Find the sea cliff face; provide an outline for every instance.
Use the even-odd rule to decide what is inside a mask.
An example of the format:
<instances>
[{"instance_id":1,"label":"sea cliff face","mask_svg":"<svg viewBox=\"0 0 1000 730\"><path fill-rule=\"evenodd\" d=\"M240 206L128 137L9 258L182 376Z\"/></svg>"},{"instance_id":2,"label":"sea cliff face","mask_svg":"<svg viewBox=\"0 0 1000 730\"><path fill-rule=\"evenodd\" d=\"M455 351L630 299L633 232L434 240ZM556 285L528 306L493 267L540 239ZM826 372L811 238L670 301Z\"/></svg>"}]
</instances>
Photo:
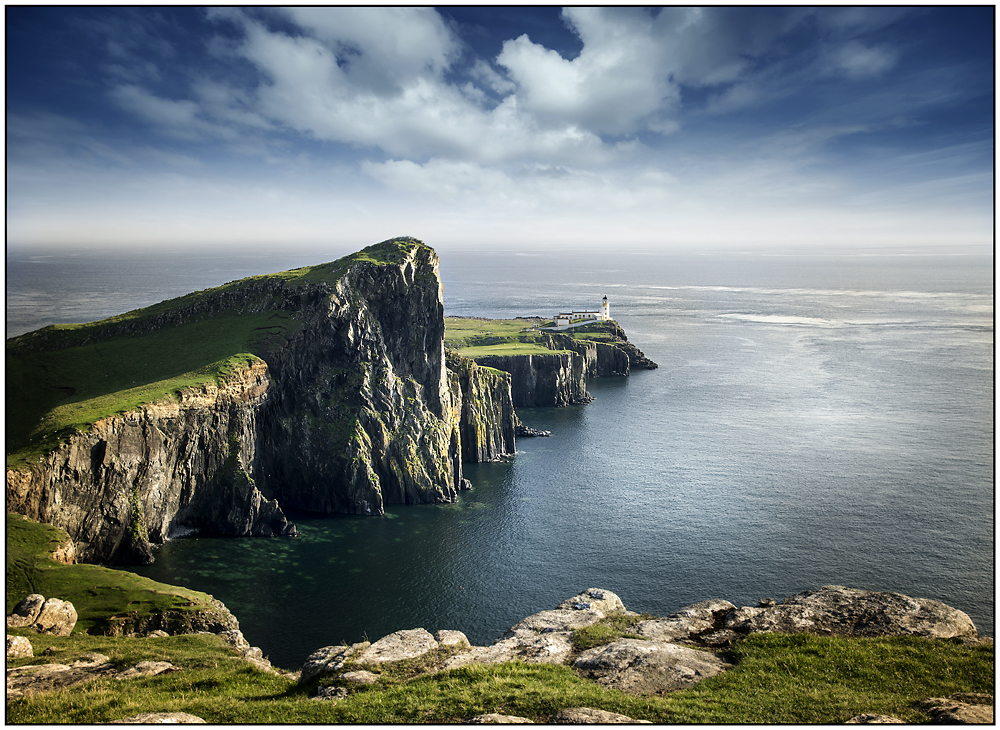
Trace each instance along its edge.
<instances>
[{"instance_id":1,"label":"sea cliff face","mask_svg":"<svg viewBox=\"0 0 1000 730\"><path fill-rule=\"evenodd\" d=\"M478 364L510 373L514 407L563 406L589 403L592 399L586 388L586 363L583 357L574 352L554 352L550 354L511 355L489 355L475 358Z\"/></svg>"},{"instance_id":2,"label":"sea cliff face","mask_svg":"<svg viewBox=\"0 0 1000 730\"><path fill-rule=\"evenodd\" d=\"M303 313L305 327L266 355L276 384L265 411L261 456L254 476L286 505L318 513L382 514L386 503L452 502L463 485L459 425L461 404L450 390L444 357L441 288L436 254L425 246L415 246L401 263L387 266L364 264L353 266L334 286L323 306Z\"/></svg>"},{"instance_id":3,"label":"sea cliff face","mask_svg":"<svg viewBox=\"0 0 1000 730\"><path fill-rule=\"evenodd\" d=\"M98 421L88 433L76 435L35 463L7 472L7 510L66 529L75 545L77 560L133 564L151 562L150 541L160 542L176 527L207 528L220 534L233 536L287 534L294 530L275 501L265 498L246 473L256 456L258 414L270 384L266 364L256 360L218 386L207 384L199 391L185 391L178 402L162 402Z\"/></svg>"},{"instance_id":4,"label":"sea cliff face","mask_svg":"<svg viewBox=\"0 0 1000 730\"><path fill-rule=\"evenodd\" d=\"M275 312L301 324L269 339L217 384L209 383L95 422L84 432L72 433L49 453L7 471L7 509L65 529L76 544L79 560L100 562L141 563L151 559L149 544L187 528L234 536L289 534L295 531L282 510L289 507L320 513L383 514L385 505L455 501L458 491L470 485L462 476L462 460L485 461L514 452L514 416L508 377L457 358L452 372L445 361L443 308L437 254L416 239L394 239L332 264L314 267L309 276L264 277L235 283L126 322L108 322L85 332L90 340L131 337L222 315ZM8 353L58 346L59 333L41 331L8 342Z\"/></svg>"}]
</instances>

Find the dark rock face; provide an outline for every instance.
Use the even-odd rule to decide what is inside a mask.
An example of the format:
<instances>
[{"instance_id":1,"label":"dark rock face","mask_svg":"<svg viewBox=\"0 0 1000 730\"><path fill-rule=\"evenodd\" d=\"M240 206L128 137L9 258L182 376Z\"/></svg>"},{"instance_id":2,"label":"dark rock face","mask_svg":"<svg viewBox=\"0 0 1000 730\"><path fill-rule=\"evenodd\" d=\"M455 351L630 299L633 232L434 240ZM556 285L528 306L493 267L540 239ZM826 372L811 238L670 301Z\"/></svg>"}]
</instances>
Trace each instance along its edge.
<instances>
[{"instance_id":1,"label":"dark rock face","mask_svg":"<svg viewBox=\"0 0 1000 730\"><path fill-rule=\"evenodd\" d=\"M264 363L256 360L220 386L206 385L199 391L184 392L178 402L162 402L98 421L88 433L78 434L37 463L7 473L7 510L66 529L76 547L79 561L139 563L150 561L149 541L160 542L174 529L183 526L207 528L224 535L287 534L292 528L275 502L267 500L248 479L238 497L220 488L235 472L243 472L255 459L257 413L271 383ZM215 504L214 514L205 508Z\"/></svg>"},{"instance_id":2,"label":"dark rock face","mask_svg":"<svg viewBox=\"0 0 1000 730\"><path fill-rule=\"evenodd\" d=\"M561 406L590 403L592 399L586 389L586 365L583 357L574 352L554 354L542 354L480 357L475 360L478 364L504 371L511 375L512 398L514 407Z\"/></svg>"},{"instance_id":3,"label":"dark rock face","mask_svg":"<svg viewBox=\"0 0 1000 730\"><path fill-rule=\"evenodd\" d=\"M283 505L320 513L383 514L384 505L455 501L462 484L459 424L460 403L454 403L445 365L443 308L437 258L432 250L415 241L403 262L390 265L355 263L330 291L325 306L303 312L305 327L266 358L276 384L263 413L261 452L253 477Z\"/></svg>"},{"instance_id":4,"label":"dark rock face","mask_svg":"<svg viewBox=\"0 0 1000 730\"><path fill-rule=\"evenodd\" d=\"M462 460L467 463L477 463L493 461L515 453L515 437L519 424L514 410L510 375L502 371L480 366L473 360L448 352L447 363L452 381L452 392L456 394L462 404L460 422Z\"/></svg>"},{"instance_id":5,"label":"dark rock face","mask_svg":"<svg viewBox=\"0 0 1000 730\"><path fill-rule=\"evenodd\" d=\"M37 462L7 472L7 509L65 529L75 544L79 561L141 563L152 560L150 546L182 528L234 536L295 534L281 507L293 507L319 513L383 514L384 505L455 501L458 490L469 487L462 475L462 460L483 461L514 452L515 419L507 377L469 363L449 372L445 361L443 308L437 254L416 239L394 239L346 261L322 265L320 280L253 279L228 285L154 317L100 327L93 337L130 336L217 314L289 311L303 326L296 332L270 341L261 359L252 357L221 384L183 391L177 401L166 400L101 420ZM42 347L57 334L42 331L18 340L15 347Z\"/></svg>"}]
</instances>

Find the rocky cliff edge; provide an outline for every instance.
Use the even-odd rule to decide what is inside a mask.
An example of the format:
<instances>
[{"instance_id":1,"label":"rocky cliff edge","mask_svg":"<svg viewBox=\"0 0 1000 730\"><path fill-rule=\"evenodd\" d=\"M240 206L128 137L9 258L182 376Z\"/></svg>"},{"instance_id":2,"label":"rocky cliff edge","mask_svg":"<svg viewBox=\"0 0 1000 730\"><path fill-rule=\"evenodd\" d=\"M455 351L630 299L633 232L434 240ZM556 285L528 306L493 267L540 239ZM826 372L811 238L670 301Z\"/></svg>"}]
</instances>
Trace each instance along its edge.
<instances>
[{"instance_id":1,"label":"rocky cliff edge","mask_svg":"<svg viewBox=\"0 0 1000 730\"><path fill-rule=\"evenodd\" d=\"M243 280L90 325L46 329L7 341L8 371L29 373L7 389L44 390L37 400L52 406L30 419L32 440L51 438L44 426L59 409L93 407L98 398L62 382L39 382L47 357L72 359L80 372L100 369L112 348L151 348L168 359L177 348L163 348L162 341L223 340L235 326L248 329L215 377L169 392L154 400L59 431L56 445L18 463L7 462L7 510L66 529L81 561L139 563L151 560L150 543L192 528L232 536L294 534L284 510L290 507L317 513L383 514L385 505L453 501L468 483L462 476L462 460L486 461L514 451L510 378L456 358L450 371L445 358L443 307L437 254L419 240L406 237L383 242L329 264Z\"/></svg>"}]
</instances>

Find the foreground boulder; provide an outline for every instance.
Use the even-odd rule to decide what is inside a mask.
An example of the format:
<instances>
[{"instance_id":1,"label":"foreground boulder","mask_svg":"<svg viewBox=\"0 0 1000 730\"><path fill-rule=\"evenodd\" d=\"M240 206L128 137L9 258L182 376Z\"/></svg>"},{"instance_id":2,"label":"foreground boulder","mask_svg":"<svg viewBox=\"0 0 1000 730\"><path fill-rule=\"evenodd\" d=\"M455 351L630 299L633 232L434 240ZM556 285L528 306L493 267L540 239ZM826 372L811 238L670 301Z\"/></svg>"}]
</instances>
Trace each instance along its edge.
<instances>
[{"instance_id":1,"label":"foreground boulder","mask_svg":"<svg viewBox=\"0 0 1000 730\"><path fill-rule=\"evenodd\" d=\"M6 658L18 658L33 657L33 650L30 642L26 637L20 636L14 636L8 635L6 638Z\"/></svg>"},{"instance_id":2,"label":"foreground boulder","mask_svg":"<svg viewBox=\"0 0 1000 730\"><path fill-rule=\"evenodd\" d=\"M781 604L753 608L745 607L732 612L726 617L725 627L742 634L759 633L809 634L835 636L877 636L912 635L930 638L976 637L977 629L967 614L935 600L909 597L898 593L860 590L828 584L817 591L805 591L787 598Z\"/></svg>"},{"instance_id":3,"label":"foreground boulder","mask_svg":"<svg viewBox=\"0 0 1000 730\"><path fill-rule=\"evenodd\" d=\"M608 645L596 647L585 652L576 659L573 666L603 686L639 695L654 694L688 688L707 678L720 674L732 666L710 652L679 646L675 644L632 639L621 639Z\"/></svg>"},{"instance_id":4,"label":"foreground boulder","mask_svg":"<svg viewBox=\"0 0 1000 730\"><path fill-rule=\"evenodd\" d=\"M581 707L579 708L564 708L551 717L549 722L555 724L652 724L647 720L635 720L627 716L599 709Z\"/></svg>"},{"instance_id":5,"label":"foreground boulder","mask_svg":"<svg viewBox=\"0 0 1000 730\"><path fill-rule=\"evenodd\" d=\"M945 698L928 698L915 703L915 707L930 715L932 724L994 724L994 718L993 697L989 695L966 693L958 693Z\"/></svg>"},{"instance_id":6,"label":"foreground boulder","mask_svg":"<svg viewBox=\"0 0 1000 730\"><path fill-rule=\"evenodd\" d=\"M111 724L206 724L205 720L197 716L188 713L180 712L152 712L148 713L143 713L119 720L111 721Z\"/></svg>"},{"instance_id":7,"label":"foreground boulder","mask_svg":"<svg viewBox=\"0 0 1000 730\"><path fill-rule=\"evenodd\" d=\"M7 628L29 628L38 632L60 636L68 636L74 628L78 618L76 610L72 603L55 598L46 599L38 594L31 594L20 602L6 619Z\"/></svg>"}]
</instances>

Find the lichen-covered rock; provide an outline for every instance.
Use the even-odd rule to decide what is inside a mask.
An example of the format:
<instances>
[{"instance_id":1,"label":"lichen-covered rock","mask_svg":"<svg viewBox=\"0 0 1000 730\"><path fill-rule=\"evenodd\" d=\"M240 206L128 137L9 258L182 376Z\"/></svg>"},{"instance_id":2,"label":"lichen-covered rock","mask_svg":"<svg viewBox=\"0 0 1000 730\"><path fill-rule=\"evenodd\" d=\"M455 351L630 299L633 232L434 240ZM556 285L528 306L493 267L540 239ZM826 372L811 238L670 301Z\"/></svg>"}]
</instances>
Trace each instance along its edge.
<instances>
[{"instance_id":1,"label":"lichen-covered rock","mask_svg":"<svg viewBox=\"0 0 1000 730\"><path fill-rule=\"evenodd\" d=\"M503 634L504 638L534 634L557 632L568 632L588 626L598 622L607 615L603 611L592 609L575 610L567 608L539 612L520 621Z\"/></svg>"},{"instance_id":2,"label":"lichen-covered rock","mask_svg":"<svg viewBox=\"0 0 1000 730\"><path fill-rule=\"evenodd\" d=\"M684 608L666 617L639 622L633 627L632 632L651 640L669 642L686 641L713 631L721 627L726 615L735 610L737 606L725 600L709 600L700 602Z\"/></svg>"},{"instance_id":3,"label":"lichen-covered rock","mask_svg":"<svg viewBox=\"0 0 1000 730\"><path fill-rule=\"evenodd\" d=\"M434 637L438 644L443 647L448 646L454 646L459 647L471 645L467 637L463 632L455 630L440 630L434 633Z\"/></svg>"},{"instance_id":4,"label":"lichen-covered rock","mask_svg":"<svg viewBox=\"0 0 1000 730\"><path fill-rule=\"evenodd\" d=\"M356 656L371 644L367 642L361 642L349 646L345 645L339 645L323 647L310 654L300 671L299 684L304 684L314 678L324 674L338 671L343 668L347 661Z\"/></svg>"},{"instance_id":5,"label":"lichen-covered rock","mask_svg":"<svg viewBox=\"0 0 1000 730\"><path fill-rule=\"evenodd\" d=\"M552 724L586 724L590 725L597 724L651 724L650 721L636 720L624 715L594 708L580 707L578 708L564 708L551 717L549 721Z\"/></svg>"},{"instance_id":6,"label":"lichen-covered rock","mask_svg":"<svg viewBox=\"0 0 1000 730\"><path fill-rule=\"evenodd\" d=\"M6 658L16 658L33 657L33 652L32 645L26 637L20 636L14 636L8 635L6 638Z\"/></svg>"},{"instance_id":7,"label":"lichen-covered rock","mask_svg":"<svg viewBox=\"0 0 1000 730\"><path fill-rule=\"evenodd\" d=\"M205 720L197 716L188 713L180 712L151 712L147 713L142 713L122 719L110 721L110 724L206 724Z\"/></svg>"},{"instance_id":8,"label":"lichen-covered rock","mask_svg":"<svg viewBox=\"0 0 1000 730\"><path fill-rule=\"evenodd\" d=\"M7 670L6 681L6 696L8 700L15 697L30 696L75 685L102 676L114 674L114 665L109 663L95 664L78 662L73 666L58 664L31 665Z\"/></svg>"},{"instance_id":9,"label":"lichen-covered rock","mask_svg":"<svg viewBox=\"0 0 1000 730\"><path fill-rule=\"evenodd\" d=\"M362 664L375 664L402 660L417 657L438 648L438 643L430 633L423 628L397 631L373 643L358 656L357 661Z\"/></svg>"},{"instance_id":10,"label":"lichen-covered rock","mask_svg":"<svg viewBox=\"0 0 1000 730\"><path fill-rule=\"evenodd\" d=\"M993 696L975 693L959 693L951 695L947 698L928 698L919 701L913 706L931 716L931 722L938 724L994 724L994 717Z\"/></svg>"},{"instance_id":11,"label":"lichen-covered rock","mask_svg":"<svg viewBox=\"0 0 1000 730\"><path fill-rule=\"evenodd\" d=\"M471 724L534 724L532 720L519 716L505 715L497 713L491 713L482 715L476 716L467 721Z\"/></svg>"},{"instance_id":12,"label":"lichen-covered rock","mask_svg":"<svg viewBox=\"0 0 1000 730\"><path fill-rule=\"evenodd\" d=\"M115 679L120 680L124 680L157 675L167 672L176 671L179 669L169 662L163 661L142 661L132 666L115 675Z\"/></svg>"},{"instance_id":13,"label":"lichen-covered rock","mask_svg":"<svg viewBox=\"0 0 1000 730\"><path fill-rule=\"evenodd\" d=\"M44 596L37 594L29 594L16 605L11 614L6 617L6 626L9 628L24 628L32 625L37 618L45 602Z\"/></svg>"},{"instance_id":14,"label":"lichen-covered rock","mask_svg":"<svg viewBox=\"0 0 1000 730\"><path fill-rule=\"evenodd\" d=\"M620 639L610 644L593 648L580 655L574 662L573 666L603 686L637 694L649 694L686 688L726 670L731 666L711 653L667 643L630 639Z\"/></svg>"},{"instance_id":15,"label":"lichen-covered rock","mask_svg":"<svg viewBox=\"0 0 1000 730\"><path fill-rule=\"evenodd\" d=\"M353 684L366 685L376 684L380 679L379 675L367 670L355 670L340 675L340 678Z\"/></svg>"},{"instance_id":16,"label":"lichen-covered rock","mask_svg":"<svg viewBox=\"0 0 1000 730\"><path fill-rule=\"evenodd\" d=\"M845 724L907 724L902 720L892 716L870 713L864 713L853 717L845 722Z\"/></svg>"},{"instance_id":17,"label":"lichen-covered rock","mask_svg":"<svg viewBox=\"0 0 1000 730\"><path fill-rule=\"evenodd\" d=\"M7 617L6 622L8 628L29 628L38 632L62 636L69 636L75 626L78 616L75 608L71 602L53 598L46 599L38 594L31 594L21 601Z\"/></svg>"},{"instance_id":18,"label":"lichen-covered rock","mask_svg":"<svg viewBox=\"0 0 1000 730\"><path fill-rule=\"evenodd\" d=\"M625 607L618 595L608 590L596 588L590 588L560 603L558 608L564 610L587 611L595 611L605 616L617 611L624 611Z\"/></svg>"},{"instance_id":19,"label":"lichen-covered rock","mask_svg":"<svg viewBox=\"0 0 1000 730\"><path fill-rule=\"evenodd\" d=\"M977 630L967 614L935 600L909 597L898 593L869 591L829 585L815 591L806 591L792 596L775 606L740 609L726 617L725 627L741 633L808 633L820 635L870 636L913 635L931 638L976 637Z\"/></svg>"},{"instance_id":20,"label":"lichen-covered rock","mask_svg":"<svg viewBox=\"0 0 1000 730\"><path fill-rule=\"evenodd\" d=\"M500 639L486 647L472 647L467 651L450 657L444 664L444 669L451 669L472 664L492 664L519 661L531 664L563 664L572 653L571 631L535 634L530 632L508 638Z\"/></svg>"}]
</instances>

